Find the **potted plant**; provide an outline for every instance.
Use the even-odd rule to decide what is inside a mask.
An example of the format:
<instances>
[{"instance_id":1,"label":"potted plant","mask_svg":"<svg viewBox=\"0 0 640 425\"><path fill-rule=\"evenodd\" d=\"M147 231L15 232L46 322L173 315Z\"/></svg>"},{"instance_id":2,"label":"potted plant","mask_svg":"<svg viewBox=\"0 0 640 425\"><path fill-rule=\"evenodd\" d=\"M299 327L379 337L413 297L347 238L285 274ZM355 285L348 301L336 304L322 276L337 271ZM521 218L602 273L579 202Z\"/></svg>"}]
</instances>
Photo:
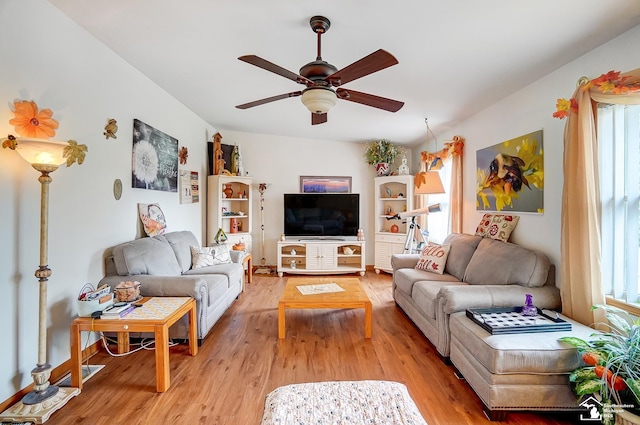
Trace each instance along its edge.
<instances>
[{"instance_id":1,"label":"potted plant","mask_svg":"<svg viewBox=\"0 0 640 425\"><path fill-rule=\"evenodd\" d=\"M605 305L596 305L592 309L603 308L609 323L609 332L595 333L589 342L576 337L563 337L558 340L575 346L585 365L571 372L569 379L573 390L580 400L593 396L602 402L601 417L604 424L612 424L615 418L616 424L640 424L640 318L634 317L622 309Z\"/></svg>"},{"instance_id":2,"label":"potted plant","mask_svg":"<svg viewBox=\"0 0 640 425\"><path fill-rule=\"evenodd\" d=\"M368 144L365 153L365 159L368 164L376 166L376 171L379 176L388 175L389 171L389 166L401 152L401 148L390 141L385 139L379 139L381 140L372 141Z\"/></svg>"}]
</instances>

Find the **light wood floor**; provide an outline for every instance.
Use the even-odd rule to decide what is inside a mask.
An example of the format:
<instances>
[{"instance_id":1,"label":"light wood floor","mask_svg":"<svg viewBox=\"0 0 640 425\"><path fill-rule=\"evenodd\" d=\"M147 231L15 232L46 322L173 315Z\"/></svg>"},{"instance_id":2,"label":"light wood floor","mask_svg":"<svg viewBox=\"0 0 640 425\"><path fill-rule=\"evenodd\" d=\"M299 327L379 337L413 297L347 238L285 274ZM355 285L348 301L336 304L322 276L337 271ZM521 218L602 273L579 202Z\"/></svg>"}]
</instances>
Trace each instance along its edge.
<instances>
[{"instance_id":1,"label":"light wood floor","mask_svg":"<svg viewBox=\"0 0 640 425\"><path fill-rule=\"evenodd\" d=\"M363 310L287 310L287 339L277 339L277 304L287 278L254 274L253 282L213 328L195 357L187 356L187 346L181 345L171 349L171 386L166 393L155 393L154 352L142 351L127 357L113 358L101 351L90 360L90 364L103 364L107 366L85 383L82 393L49 419L47 425L70 424L203 424L256 425L260 423L266 394L281 385L313 381L374 379L397 381L405 384L429 425L491 424L483 415L481 402L466 383L455 378L451 367L444 364L431 344L394 303L391 292L391 280L389 275L368 272L361 280L373 304L373 339L363 339ZM557 413L511 413L503 424L570 424L570 416Z\"/></svg>"}]
</instances>

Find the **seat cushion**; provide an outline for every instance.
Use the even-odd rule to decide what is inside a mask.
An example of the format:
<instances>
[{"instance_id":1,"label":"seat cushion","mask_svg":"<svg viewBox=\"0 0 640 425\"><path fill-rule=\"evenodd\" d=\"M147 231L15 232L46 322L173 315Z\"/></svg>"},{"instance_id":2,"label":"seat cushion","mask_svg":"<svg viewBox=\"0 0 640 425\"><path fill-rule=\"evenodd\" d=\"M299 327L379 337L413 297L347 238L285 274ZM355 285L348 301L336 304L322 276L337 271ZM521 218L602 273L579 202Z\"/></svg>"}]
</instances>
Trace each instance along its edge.
<instances>
[{"instance_id":1,"label":"seat cushion","mask_svg":"<svg viewBox=\"0 0 640 425\"><path fill-rule=\"evenodd\" d=\"M445 282L458 282L457 278L446 273L442 274L431 273L421 270L417 270L413 268L402 268L404 269L399 269L394 272L394 281L396 285L396 289L404 293L410 297L412 296L413 286L416 282L426 280L426 281Z\"/></svg>"},{"instance_id":2,"label":"seat cushion","mask_svg":"<svg viewBox=\"0 0 640 425\"><path fill-rule=\"evenodd\" d=\"M492 374L548 374L569 373L581 365L581 361L574 347L557 340L565 336L575 336L586 340L595 330L565 317L561 317L572 324L572 331L492 335L467 317L465 312L459 312L450 315L450 328L452 337L456 338L477 361Z\"/></svg>"}]
</instances>

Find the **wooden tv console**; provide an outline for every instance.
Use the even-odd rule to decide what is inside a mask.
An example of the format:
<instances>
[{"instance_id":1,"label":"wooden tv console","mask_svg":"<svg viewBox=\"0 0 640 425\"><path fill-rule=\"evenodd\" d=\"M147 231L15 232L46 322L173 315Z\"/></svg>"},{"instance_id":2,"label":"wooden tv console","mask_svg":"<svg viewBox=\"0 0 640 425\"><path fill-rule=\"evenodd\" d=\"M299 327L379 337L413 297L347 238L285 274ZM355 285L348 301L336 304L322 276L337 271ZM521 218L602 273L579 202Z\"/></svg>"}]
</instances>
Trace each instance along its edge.
<instances>
[{"instance_id":1,"label":"wooden tv console","mask_svg":"<svg viewBox=\"0 0 640 425\"><path fill-rule=\"evenodd\" d=\"M284 273L316 275L326 274L359 273L363 277L365 273L365 241L352 240L348 238L306 239L302 237L297 237L278 242L277 257L277 268L278 276L282 277Z\"/></svg>"}]
</instances>

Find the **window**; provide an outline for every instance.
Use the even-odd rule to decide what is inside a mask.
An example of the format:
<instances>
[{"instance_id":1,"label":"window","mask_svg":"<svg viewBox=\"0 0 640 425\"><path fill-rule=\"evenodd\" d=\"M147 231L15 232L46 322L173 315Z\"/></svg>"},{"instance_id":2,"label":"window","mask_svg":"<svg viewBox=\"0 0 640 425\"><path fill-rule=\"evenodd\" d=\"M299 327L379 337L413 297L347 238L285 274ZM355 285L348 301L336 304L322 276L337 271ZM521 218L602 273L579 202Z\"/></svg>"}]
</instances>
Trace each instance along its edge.
<instances>
[{"instance_id":1,"label":"window","mask_svg":"<svg viewBox=\"0 0 640 425\"><path fill-rule=\"evenodd\" d=\"M602 282L607 296L640 307L639 277L640 243L640 105L598 105L598 138L601 206Z\"/></svg>"}]
</instances>

